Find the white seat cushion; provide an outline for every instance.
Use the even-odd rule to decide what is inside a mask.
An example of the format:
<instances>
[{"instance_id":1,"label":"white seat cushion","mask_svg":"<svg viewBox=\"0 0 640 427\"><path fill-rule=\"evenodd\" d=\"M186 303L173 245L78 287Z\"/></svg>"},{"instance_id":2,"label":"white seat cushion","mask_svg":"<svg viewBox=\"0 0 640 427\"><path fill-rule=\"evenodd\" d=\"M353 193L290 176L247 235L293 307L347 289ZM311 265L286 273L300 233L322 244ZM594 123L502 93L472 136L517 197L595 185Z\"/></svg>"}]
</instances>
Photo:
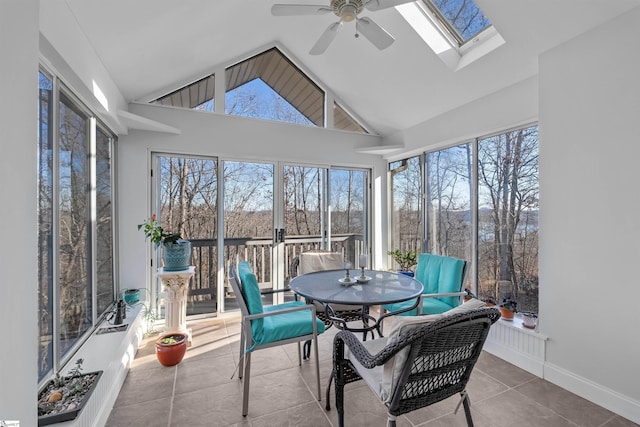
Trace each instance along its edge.
<instances>
[{"instance_id":1,"label":"white seat cushion","mask_svg":"<svg viewBox=\"0 0 640 427\"><path fill-rule=\"evenodd\" d=\"M366 369L360 364L350 352L348 358L354 365L364 380L383 402L388 403L391 399L391 394L398 380L408 356L409 346L399 351L395 356L382 366L371 369ZM377 354L386 344L391 342L409 330L454 314L460 313L486 306L484 302L476 299L472 299L453 309L441 314L416 316L395 316L389 335L385 338L368 341L363 343L371 354Z\"/></svg>"}]
</instances>

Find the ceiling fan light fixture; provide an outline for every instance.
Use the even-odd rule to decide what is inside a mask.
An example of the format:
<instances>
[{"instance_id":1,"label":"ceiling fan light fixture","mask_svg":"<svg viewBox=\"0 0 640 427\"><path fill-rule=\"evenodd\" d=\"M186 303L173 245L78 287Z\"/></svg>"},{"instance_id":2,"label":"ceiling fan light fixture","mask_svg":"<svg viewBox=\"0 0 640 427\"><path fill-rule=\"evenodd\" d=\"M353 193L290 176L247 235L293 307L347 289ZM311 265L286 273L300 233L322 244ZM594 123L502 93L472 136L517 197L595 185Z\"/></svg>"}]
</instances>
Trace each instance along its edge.
<instances>
[{"instance_id":1,"label":"ceiling fan light fixture","mask_svg":"<svg viewBox=\"0 0 640 427\"><path fill-rule=\"evenodd\" d=\"M340 18L345 22L352 22L356 17L358 13L358 11L355 5L351 4L345 4L340 10Z\"/></svg>"}]
</instances>

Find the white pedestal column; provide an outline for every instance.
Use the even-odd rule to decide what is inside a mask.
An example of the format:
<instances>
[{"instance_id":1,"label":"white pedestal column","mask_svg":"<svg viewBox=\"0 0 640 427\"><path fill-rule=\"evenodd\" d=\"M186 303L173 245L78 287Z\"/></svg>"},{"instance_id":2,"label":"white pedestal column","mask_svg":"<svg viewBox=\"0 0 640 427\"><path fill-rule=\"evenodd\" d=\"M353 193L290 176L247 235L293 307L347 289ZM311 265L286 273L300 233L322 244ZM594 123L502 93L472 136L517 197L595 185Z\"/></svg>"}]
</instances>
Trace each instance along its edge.
<instances>
[{"instance_id":1,"label":"white pedestal column","mask_svg":"<svg viewBox=\"0 0 640 427\"><path fill-rule=\"evenodd\" d=\"M191 345L192 339L192 331L186 327L186 311L187 297L189 282L195 271L195 266L190 266L187 270L177 271L167 271L165 272L163 268L159 268L157 274L161 281L163 286L163 290L166 294L166 303L165 332L180 332L188 334L188 345Z\"/></svg>"}]
</instances>

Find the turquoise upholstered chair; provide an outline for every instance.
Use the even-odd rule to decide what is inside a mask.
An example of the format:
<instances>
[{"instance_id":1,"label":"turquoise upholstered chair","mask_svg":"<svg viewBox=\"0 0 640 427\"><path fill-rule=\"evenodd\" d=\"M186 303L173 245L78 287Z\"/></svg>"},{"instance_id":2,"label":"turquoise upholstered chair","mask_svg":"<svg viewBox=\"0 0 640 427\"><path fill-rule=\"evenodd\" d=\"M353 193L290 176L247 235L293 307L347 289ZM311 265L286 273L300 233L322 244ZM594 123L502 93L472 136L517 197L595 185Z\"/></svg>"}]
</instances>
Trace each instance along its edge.
<instances>
[{"instance_id":1,"label":"turquoise upholstered chair","mask_svg":"<svg viewBox=\"0 0 640 427\"><path fill-rule=\"evenodd\" d=\"M248 262L243 261L238 264L237 274L234 266L230 267L229 278L242 314L242 324L240 340L240 351L239 378L244 379L242 416L246 416L248 411L251 353L260 349L298 342L299 366L302 362L300 343L310 339L313 343L316 361L317 395L320 401L320 381L317 339L317 335L324 332L325 326L321 320L317 319L315 306L299 301L295 301L272 306L263 306L261 293L256 278Z\"/></svg>"},{"instance_id":2,"label":"turquoise upholstered chair","mask_svg":"<svg viewBox=\"0 0 640 427\"><path fill-rule=\"evenodd\" d=\"M426 253L421 253L418 258L415 278L423 284L424 288L420 304L412 310L407 310L416 302L414 300L382 306L389 312L402 315L435 314L443 313L459 305L465 294L463 287L469 264L467 261L445 256Z\"/></svg>"}]
</instances>

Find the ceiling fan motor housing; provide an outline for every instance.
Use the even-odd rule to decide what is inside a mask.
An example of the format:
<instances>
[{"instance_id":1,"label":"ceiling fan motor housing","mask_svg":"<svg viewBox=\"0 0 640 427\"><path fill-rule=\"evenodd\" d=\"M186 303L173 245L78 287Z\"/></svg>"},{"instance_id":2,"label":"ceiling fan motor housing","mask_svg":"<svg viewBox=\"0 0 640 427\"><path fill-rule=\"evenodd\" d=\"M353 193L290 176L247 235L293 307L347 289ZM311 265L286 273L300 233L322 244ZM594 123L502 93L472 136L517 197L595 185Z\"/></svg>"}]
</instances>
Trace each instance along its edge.
<instances>
[{"instance_id":1,"label":"ceiling fan motor housing","mask_svg":"<svg viewBox=\"0 0 640 427\"><path fill-rule=\"evenodd\" d=\"M363 10L364 6L364 0L331 0L331 7L336 15L346 22L349 22L355 19L358 14Z\"/></svg>"}]
</instances>

